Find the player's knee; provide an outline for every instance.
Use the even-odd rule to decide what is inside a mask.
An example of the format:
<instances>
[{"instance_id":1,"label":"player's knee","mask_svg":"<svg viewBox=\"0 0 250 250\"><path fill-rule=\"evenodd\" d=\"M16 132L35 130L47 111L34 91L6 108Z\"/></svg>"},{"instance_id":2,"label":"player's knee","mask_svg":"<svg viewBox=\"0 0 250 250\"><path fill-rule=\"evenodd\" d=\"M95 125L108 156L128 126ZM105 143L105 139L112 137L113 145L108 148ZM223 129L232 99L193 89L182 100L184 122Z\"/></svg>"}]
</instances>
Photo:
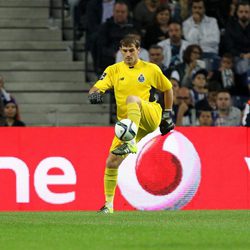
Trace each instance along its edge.
<instances>
[{"instance_id":1,"label":"player's knee","mask_svg":"<svg viewBox=\"0 0 250 250\"><path fill-rule=\"evenodd\" d=\"M129 96L128 96L126 100L126 104L135 102L140 106L141 105L141 101L139 97L131 95Z\"/></svg>"},{"instance_id":2,"label":"player's knee","mask_svg":"<svg viewBox=\"0 0 250 250\"><path fill-rule=\"evenodd\" d=\"M109 168L119 168L119 166L123 160L123 158L119 156L113 155L111 155L111 157L110 155L106 161L106 166Z\"/></svg>"}]
</instances>

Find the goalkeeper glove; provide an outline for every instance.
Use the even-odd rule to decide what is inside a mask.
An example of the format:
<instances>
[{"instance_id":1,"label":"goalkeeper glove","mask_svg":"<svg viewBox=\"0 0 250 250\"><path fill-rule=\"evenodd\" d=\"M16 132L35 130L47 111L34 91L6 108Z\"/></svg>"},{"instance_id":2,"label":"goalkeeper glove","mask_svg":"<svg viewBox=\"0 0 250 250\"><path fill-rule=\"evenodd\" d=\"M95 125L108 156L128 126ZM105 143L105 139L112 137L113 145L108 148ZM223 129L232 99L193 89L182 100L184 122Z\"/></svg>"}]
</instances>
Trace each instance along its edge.
<instances>
[{"instance_id":1,"label":"goalkeeper glove","mask_svg":"<svg viewBox=\"0 0 250 250\"><path fill-rule=\"evenodd\" d=\"M160 125L160 131L162 135L165 135L173 129L174 129L175 125L172 120L172 111L170 110L164 110L162 114L162 119Z\"/></svg>"},{"instance_id":2,"label":"goalkeeper glove","mask_svg":"<svg viewBox=\"0 0 250 250\"><path fill-rule=\"evenodd\" d=\"M103 94L102 94L98 92L94 92L90 94L89 93L88 98L91 104L99 104L103 103Z\"/></svg>"}]
</instances>

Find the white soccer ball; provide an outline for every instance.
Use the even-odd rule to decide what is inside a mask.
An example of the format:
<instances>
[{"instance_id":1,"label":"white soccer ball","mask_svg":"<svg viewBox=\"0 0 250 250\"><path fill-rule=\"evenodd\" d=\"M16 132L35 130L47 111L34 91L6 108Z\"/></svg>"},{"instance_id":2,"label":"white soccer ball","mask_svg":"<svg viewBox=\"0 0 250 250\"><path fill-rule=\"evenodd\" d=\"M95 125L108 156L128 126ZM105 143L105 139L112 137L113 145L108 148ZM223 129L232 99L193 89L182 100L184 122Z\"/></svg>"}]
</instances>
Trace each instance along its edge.
<instances>
[{"instance_id":1,"label":"white soccer ball","mask_svg":"<svg viewBox=\"0 0 250 250\"><path fill-rule=\"evenodd\" d=\"M129 119L123 119L119 121L115 124L115 134L117 138L123 141L129 141L131 140L136 136L138 128L137 127L135 123Z\"/></svg>"}]
</instances>

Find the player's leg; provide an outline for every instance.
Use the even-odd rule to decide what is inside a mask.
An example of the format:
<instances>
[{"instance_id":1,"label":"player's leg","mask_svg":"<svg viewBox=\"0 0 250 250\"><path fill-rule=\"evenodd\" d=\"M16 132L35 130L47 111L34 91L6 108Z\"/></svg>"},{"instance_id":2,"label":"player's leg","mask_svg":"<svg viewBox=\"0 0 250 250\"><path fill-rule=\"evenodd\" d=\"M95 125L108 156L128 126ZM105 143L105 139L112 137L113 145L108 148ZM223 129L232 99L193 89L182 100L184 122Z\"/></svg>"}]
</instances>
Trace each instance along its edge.
<instances>
[{"instance_id":1,"label":"player's leg","mask_svg":"<svg viewBox=\"0 0 250 250\"><path fill-rule=\"evenodd\" d=\"M137 121L139 120L138 129L139 127L138 132L136 136L136 141L138 142L139 141L147 134L154 131L159 125L161 120L161 116L162 110L160 104L153 102L144 101L137 97L131 96L131 98L128 98L128 106L132 103L136 103L138 107L136 109L136 105L134 105L130 112L128 108L128 115L131 114L128 118L132 120L134 118L132 114L137 114L138 108L140 113L140 117ZM124 143L113 150L112 153L116 155L124 155L130 153L136 153L137 151L137 147L134 139L132 141ZM134 116L139 118L138 114ZM132 101L134 102L130 102L130 100Z\"/></svg>"},{"instance_id":2,"label":"player's leg","mask_svg":"<svg viewBox=\"0 0 250 250\"><path fill-rule=\"evenodd\" d=\"M137 128L139 128L139 126L141 118L141 99L139 97L135 96L128 96L126 100L127 108L127 118L131 120L136 124Z\"/></svg>"},{"instance_id":3,"label":"player's leg","mask_svg":"<svg viewBox=\"0 0 250 250\"><path fill-rule=\"evenodd\" d=\"M127 118L131 120L136 124L137 128L139 128L139 126L141 118L141 100L139 97L135 96L128 96L126 100L127 108ZM112 153L116 155L125 155L131 153L136 153L137 151L135 140L132 140L132 141L124 143L113 150Z\"/></svg>"},{"instance_id":4,"label":"player's leg","mask_svg":"<svg viewBox=\"0 0 250 250\"><path fill-rule=\"evenodd\" d=\"M113 213L113 202L116 188L117 184L118 170L119 166L125 157L118 156L113 154L109 153L108 157L106 161L106 166L104 176L104 188L105 200L105 204L100 210L101 213ZM110 151L111 151L116 147L122 143L116 138L114 138L111 146Z\"/></svg>"},{"instance_id":5,"label":"player's leg","mask_svg":"<svg viewBox=\"0 0 250 250\"><path fill-rule=\"evenodd\" d=\"M154 131L158 128L161 121L162 110L161 105L155 102L149 102L141 100L141 112L140 129L137 134L136 140L137 142L139 141L145 136L149 133L153 132Z\"/></svg>"}]
</instances>

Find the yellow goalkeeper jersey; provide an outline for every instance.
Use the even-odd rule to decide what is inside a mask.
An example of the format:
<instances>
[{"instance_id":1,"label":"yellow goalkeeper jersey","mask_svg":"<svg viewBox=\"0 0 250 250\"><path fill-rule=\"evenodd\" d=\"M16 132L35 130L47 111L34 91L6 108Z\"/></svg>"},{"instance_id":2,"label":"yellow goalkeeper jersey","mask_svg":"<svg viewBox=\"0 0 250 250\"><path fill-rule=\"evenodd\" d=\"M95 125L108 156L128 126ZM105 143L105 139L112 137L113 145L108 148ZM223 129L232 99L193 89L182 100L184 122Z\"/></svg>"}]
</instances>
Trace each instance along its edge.
<instances>
[{"instance_id":1,"label":"yellow goalkeeper jersey","mask_svg":"<svg viewBox=\"0 0 250 250\"><path fill-rule=\"evenodd\" d=\"M117 107L117 116L118 120L123 119L127 117L127 113L126 100L128 96L132 95L140 97L142 100L149 101L150 93L151 88L153 87L163 92L172 88L172 84L164 75L159 67L155 64L139 60L134 67L130 67L126 64L123 61L112 65L106 68L104 72L100 78L94 86L98 88L103 93L110 89L114 89L114 91Z\"/></svg>"}]
</instances>

